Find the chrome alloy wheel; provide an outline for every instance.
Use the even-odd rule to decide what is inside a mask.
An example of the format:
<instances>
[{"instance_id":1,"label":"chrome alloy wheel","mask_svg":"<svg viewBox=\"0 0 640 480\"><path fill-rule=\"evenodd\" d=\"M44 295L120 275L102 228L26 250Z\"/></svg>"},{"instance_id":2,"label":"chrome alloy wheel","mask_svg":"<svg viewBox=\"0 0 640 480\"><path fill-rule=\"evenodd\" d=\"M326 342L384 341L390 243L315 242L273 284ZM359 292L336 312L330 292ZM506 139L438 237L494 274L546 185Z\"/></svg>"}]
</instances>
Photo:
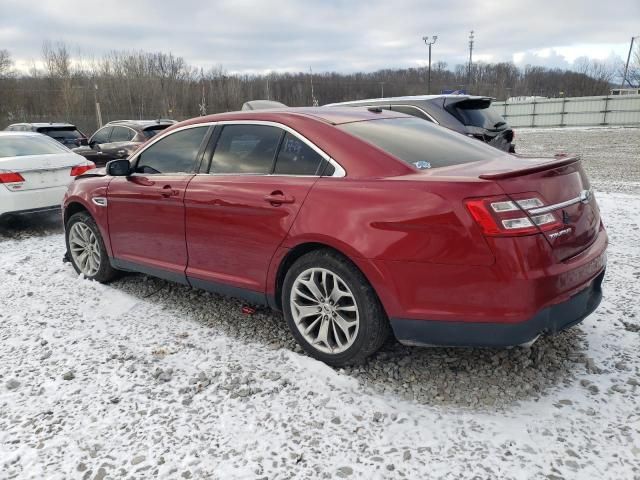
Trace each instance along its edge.
<instances>
[{"instance_id":1,"label":"chrome alloy wheel","mask_svg":"<svg viewBox=\"0 0 640 480\"><path fill-rule=\"evenodd\" d=\"M352 345L357 336L359 328L359 312L354 296L343 280L337 275L329 270L321 268L311 268L301 272L295 280L291 290L290 301L291 313L296 326L305 340L316 349L324 353L337 354L344 352Z\"/></svg>"},{"instance_id":2,"label":"chrome alloy wheel","mask_svg":"<svg viewBox=\"0 0 640 480\"><path fill-rule=\"evenodd\" d=\"M69 244L70 252L75 264L86 277L92 277L97 274L100 268L100 248L98 240L93 231L84 222L76 222L71 226L69 234Z\"/></svg>"}]
</instances>

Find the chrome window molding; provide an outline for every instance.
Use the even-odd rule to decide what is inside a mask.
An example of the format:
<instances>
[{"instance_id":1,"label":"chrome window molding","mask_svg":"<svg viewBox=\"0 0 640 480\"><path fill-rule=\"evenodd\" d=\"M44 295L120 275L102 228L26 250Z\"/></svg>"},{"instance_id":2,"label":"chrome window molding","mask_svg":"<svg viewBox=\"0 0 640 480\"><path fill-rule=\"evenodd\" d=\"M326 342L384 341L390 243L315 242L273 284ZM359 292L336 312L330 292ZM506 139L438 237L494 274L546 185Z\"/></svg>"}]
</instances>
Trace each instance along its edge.
<instances>
[{"instance_id":1,"label":"chrome window molding","mask_svg":"<svg viewBox=\"0 0 640 480\"><path fill-rule=\"evenodd\" d=\"M334 173L330 177L346 177L346 172L340 164L309 140L294 129L278 122L258 120L222 120L224 121L206 122L188 125L157 135L139 151L129 159L131 164L135 164L138 160L139 156L152 146L157 142L170 135L177 132L192 128L231 125L259 125L272 126L283 130L293 135L311 148L330 164L334 167ZM210 175L214 176L221 175L250 175L273 176L304 177L321 177L321 175L299 175L247 173L198 173L198 175Z\"/></svg>"}]
</instances>

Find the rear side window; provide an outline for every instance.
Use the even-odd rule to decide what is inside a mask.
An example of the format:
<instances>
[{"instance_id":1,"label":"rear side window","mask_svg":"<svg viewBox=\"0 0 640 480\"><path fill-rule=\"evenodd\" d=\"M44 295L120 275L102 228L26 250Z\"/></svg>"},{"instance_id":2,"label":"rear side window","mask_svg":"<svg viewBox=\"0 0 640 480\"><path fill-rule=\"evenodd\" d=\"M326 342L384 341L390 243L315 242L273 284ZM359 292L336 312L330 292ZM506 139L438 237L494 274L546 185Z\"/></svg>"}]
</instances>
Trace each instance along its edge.
<instances>
[{"instance_id":1,"label":"rear side window","mask_svg":"<svg viewBox=\"0 0 640 480\"><path fill-rule=\"evenodd\" d=\"M113 127L108 126L110 127L105 127L97 131L92 137L90 143L94 143L99 144L107 143L109 140L110 135L113 128Z\"/></svg>"},{"instance_id":2,"label":"rear side window","mask_svg":"<svg viewBox=\"0 0 640 480\"><path fill-rule=\"evenodd\" d=\"M224 126L216 145L211 164L211 173L218 174L270 174L274 159L282 134L282 130L275 127L263 125L243 125L228 125Z\"/></svg>"},{"instance_id":3,"label":"rear side window","mask_svg":"<svg viewBox=\"0 0 640 480\"><path fill-rule=\"evenodd\" d=\"M8 135L6 136L0 136L0 158L34 155L61 154L70 151L60 144L48 138L37 135L21 136L15 135Z\"/></svg>"},{"instance_id":4,"label":"rear side window","mask_svg":"<svg viewBox=\"0 0 640 480\"><path fill-rule=\"evenodd\" d=\"M124 142L129 141L135 136L135 132L129 128L125 127L115 126L111 135L110 142Z\"/></svg>"},{"instance_id":5,"label":"rear side window","mask_svg":"<svg viewBox=\"0 0 640 480\"><path fill-rule=\"evenodd\" d=\"M152 174L185 173L191 173L195 172L197 159L201 144L208 129L208 126L190 128L172 133L161 139L141 153L138 160L135 171L139 173Z\"/></svg>"},{"instance_id":6,"label":"rear side window","mask_svg":"<svg viewBox=\"0 0 640 480\"><path fill-rule=\"evenodd\" d=\"M493 148L475 140L470 139L460 134L417 118L397 118L355 122L339 125L340 128L357 137L372 144L399 159L419 169L425 169L450 166L495 158L501 154Z\"/></svg>"},{"instance_id":7,"label":"rear side window","mask_svg":"<svg viewBox=\"0 0 640 480\"><path fill-rule=\"evenodd\" d=\"M324 159L314 150L304 142L297 137L289 133L286 133L278 154L274 173L284 175L319 175L321 169L324 163Z\"/></svg>"}]
</instances>

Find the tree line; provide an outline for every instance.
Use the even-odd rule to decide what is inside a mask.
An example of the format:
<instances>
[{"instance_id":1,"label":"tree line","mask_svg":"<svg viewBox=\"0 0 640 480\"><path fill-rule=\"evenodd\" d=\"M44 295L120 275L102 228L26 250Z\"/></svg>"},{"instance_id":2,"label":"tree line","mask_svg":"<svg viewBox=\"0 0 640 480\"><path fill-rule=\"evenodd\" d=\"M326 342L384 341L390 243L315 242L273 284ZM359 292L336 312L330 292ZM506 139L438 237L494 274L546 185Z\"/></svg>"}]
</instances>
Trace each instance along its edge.
<instances>
[{"instance_id":1,"label":"tree line","mask_svg":"<svg viewBox=\"0 0 640 480\"><path fill-rule=\"evenodd\" d=\"M99 103L103 122L119 119L189 118L200 115L240 109L245 101L256 99L276 100L290 106L302 106L368 98L427 94L427 68L386 69L373 72L345 73L271 73L264 75L230 74L221 67L206 70L188 64L183 58L170 53L134 51L113 51L97 59L72 58L70 48L63 43L44 42L42 50L42 67L33 66L29 72L16 72L10 52L0 49L0 129L11 123L26 121L67 121L75 124L87 134L97 129L96 103ZM451 69L442 61L431 66L431 93L438 93L443 89L464 89L469 93L494 97L499 100L516 96L583 96L608 94L615 71L598 62L586 60L577 63L575 70L564 70L533 66L519 68L512 63L475 63L469 73L467 65L459 65Z\"/></svg>"}]
</instances>

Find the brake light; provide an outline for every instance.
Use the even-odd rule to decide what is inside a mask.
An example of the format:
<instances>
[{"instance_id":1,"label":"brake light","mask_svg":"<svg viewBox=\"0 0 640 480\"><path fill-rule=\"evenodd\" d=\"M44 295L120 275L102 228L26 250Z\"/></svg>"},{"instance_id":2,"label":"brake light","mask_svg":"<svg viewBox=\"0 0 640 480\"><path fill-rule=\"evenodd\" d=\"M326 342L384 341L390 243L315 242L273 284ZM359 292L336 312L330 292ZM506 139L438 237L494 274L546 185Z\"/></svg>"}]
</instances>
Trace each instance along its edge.
<instances>
[{"instance_id":1,"label":"brake light","mask_svg":"<svg viewBox=\"0 0 640 480\"><path fill-rule=\"evenodd\" d=\"M21 183L25 181L23 177L18 173L14 172L0 172L0 183L4 184L15 183Z\"/></svg>"},{"instance_id":2,"label":"brake light","mask_svg":"<svg viewBox=\"0 0 640 480\"><path fill-rule=\"evenodd\" d=\"M74 166L71 170L70 175L75 177L95 168L95 163L91 163L87 165Z\"/></svg>"},{"instance_id":3,"label":"brake light","mask_svg":"<svg viewBox=\"0 0 640 480\"><path fill-rule=\"evenodd\" d=\"M535 234L561 227L560 223L553 213L547 213L536 215L528 215L528 210L544 206L543 202L537 197L532 194L520 194L519 198L499 197L466 200L465 204L471 215L481 228L484 234L490 236L515 236Z\"/></svg>"}]
</instances>

